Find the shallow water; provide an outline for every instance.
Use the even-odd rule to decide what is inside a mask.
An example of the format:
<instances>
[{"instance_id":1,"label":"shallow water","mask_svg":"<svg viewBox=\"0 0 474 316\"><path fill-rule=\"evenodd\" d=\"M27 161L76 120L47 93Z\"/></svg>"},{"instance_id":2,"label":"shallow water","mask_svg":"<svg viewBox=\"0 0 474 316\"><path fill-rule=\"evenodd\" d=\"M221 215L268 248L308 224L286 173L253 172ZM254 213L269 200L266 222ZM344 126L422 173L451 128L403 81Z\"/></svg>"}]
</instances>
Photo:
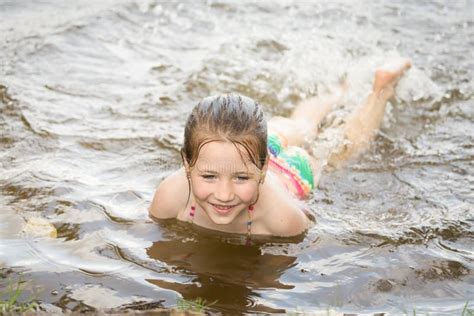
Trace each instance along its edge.
<instances>
[{"instance_id":1,"label":"shallow water","mask_svg":"<svg viewBox=\"0 0 474 316\"><path fill-rule=\"evenodd\" d=\"M210 1L185 4L167 1L113 1L64 3L51 0L35 4L17 1L0 2L0 134L0 286L9 278L30 280L26 293L40 287L39 299L65 309L86 311L98 308L114 308L138 302L153 302L153 306L174 307L179 297L216 302L211 309L222 312L315 312L330 307L342 312L429 312L435 314L460 313L467 301L474 301L473 284L473 93L473 2L344 1L244 3ZM351 95L325 125L331 125L362 101L370 87L374 67L393 56L409 56L415 65L397 87L398 98L388 107L383 129L370 150L347 168L323 173L319 188L309 202L317 222L302 239L265 239L246 246L241 237L212 233L172 221L154 224L146 214L153 191L163 178L180 165L179 151L185 116L201 97L217 93L236 92L251 96L264 105L268 115L288 113L297 100L331 88L345 76L351 84ZM30 217L45 217L58 228L58 239L31 239L20 234L22 225ZM332 141L331 127L312 145L317 151Z\"/></svg>"}]
</instances>

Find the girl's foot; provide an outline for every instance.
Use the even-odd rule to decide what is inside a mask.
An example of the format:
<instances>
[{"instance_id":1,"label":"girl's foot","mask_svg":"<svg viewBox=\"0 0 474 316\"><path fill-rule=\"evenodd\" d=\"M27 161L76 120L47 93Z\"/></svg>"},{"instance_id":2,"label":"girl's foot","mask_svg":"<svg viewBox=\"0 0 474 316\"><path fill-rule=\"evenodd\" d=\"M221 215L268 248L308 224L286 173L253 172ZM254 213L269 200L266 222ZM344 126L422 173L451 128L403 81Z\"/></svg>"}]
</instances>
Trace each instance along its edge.
<instances>
[{"instance_id":1,"label":"girl's foot","mask_svg":"<svg viewBox=\"0 0 474 316\"><path fill-rule=\"evenodd\" d=\"M373 87L373 92L378 93L383 93L388 99L392 97L394 93L394 89L399 80L405 71L411 67L411 63L410 59L405 58L401 58L389 62L385 64L381 67L377 69L375 73L375 77Z\"/></svg>"}]
</instances>

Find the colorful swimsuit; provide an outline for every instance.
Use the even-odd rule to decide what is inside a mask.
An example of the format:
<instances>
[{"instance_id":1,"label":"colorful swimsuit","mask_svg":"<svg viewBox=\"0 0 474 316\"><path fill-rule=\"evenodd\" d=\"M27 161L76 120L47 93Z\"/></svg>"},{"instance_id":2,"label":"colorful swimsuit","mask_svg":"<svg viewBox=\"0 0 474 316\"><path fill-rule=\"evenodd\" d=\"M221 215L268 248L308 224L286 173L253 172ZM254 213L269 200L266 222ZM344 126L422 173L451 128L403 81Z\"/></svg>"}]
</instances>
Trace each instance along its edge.
<instances>
[{"instance_id":1,"label":"colorful swimsuit","mask_svg":"<svg viewBox=\"0 0 474 316\"><path fill-rule=\"evenodd\" d=\"M288 178L296 189L298 198L303 198L307 197L315 186L314 183L313 173L308 154L301 148L294 146L288 146L286 138L282 135L273 131L268 131L268 149L270 154L269 165L274 167Z\"/></svg>"}]
</instances>

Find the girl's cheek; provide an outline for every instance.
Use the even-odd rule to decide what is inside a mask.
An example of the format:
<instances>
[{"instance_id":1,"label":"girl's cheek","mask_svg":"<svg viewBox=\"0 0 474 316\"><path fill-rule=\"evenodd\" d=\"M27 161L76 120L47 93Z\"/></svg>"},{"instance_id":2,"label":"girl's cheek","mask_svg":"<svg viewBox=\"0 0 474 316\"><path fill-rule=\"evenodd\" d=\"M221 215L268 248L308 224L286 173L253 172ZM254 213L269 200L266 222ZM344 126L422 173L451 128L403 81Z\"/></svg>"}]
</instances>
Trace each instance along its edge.
<instances>
[{"instance_id":1,"label":"girl's cheek","mask_svg":"<svg viewBox=\"0 0 474 316\"><path fill-rule=\"evenodd\" d=\"M253 201L255 198L257 194L258 185L250 184L248 185L246 185L239 188L239 194L238 194L241 200L248 202Z\"/></svg>"},{"instance_id":2,"label":"girl's cheek","mask_svg":"<svg viewBox=\"0 0 474 316\"><path fill-rule=\"evenodd\" d=\"M212 185L209 184L199 180L193 182L193 192L195 196L199 199L206 199L209 194L212 193Z\"/></svg>"}]
</instances>

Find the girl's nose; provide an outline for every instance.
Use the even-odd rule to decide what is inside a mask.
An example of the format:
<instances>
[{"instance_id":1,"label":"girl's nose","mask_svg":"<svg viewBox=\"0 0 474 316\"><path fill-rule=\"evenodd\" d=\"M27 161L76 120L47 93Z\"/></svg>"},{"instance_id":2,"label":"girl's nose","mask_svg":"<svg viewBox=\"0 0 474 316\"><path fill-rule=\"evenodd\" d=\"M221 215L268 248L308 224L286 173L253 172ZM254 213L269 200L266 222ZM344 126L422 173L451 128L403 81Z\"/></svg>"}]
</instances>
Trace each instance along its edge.
<instances>
[{"instance_id":1,"label":"girl's nose","mask_svg":"<svg viewBox=\"0 0 474 316\"><path fill-rule=\"evenodd\" d=\"M218 184L215 194L216 199L222 202L228 202L233 200L234 199L234 195L232 185L229 181L220 181Z\"/></svg>"}]
</instances>

